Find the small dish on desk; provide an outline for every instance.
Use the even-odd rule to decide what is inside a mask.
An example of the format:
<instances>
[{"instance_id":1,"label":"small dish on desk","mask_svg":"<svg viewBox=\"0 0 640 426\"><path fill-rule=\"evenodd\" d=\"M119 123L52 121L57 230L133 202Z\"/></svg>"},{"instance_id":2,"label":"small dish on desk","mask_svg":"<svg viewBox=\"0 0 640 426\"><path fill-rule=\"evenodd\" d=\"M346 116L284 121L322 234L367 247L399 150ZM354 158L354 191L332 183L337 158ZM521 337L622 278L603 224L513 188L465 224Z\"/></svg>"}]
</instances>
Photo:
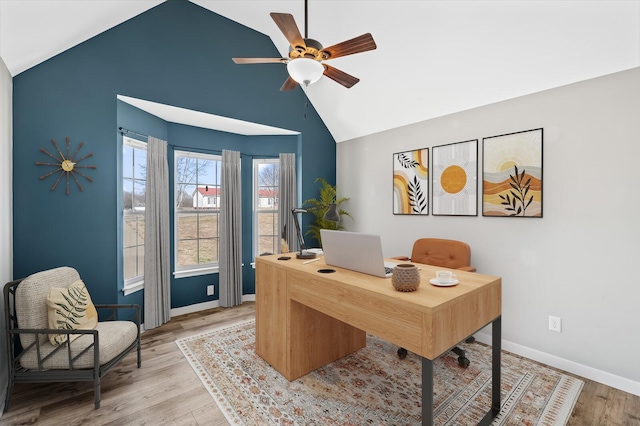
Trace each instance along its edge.
<instances>
[{"instance_id":1,"label":"small dish on desk","mask_svg":"<svg viewBox=\"0 0 640 426\"><path fill-rule=\"evenodd\" d=\"M429 280L430 283L436 286L446 287L451 286L457 285L459 282L457 279L453 279L446 282L440 282L437 278L433 278Z\"/></svg>"}]
</instances>

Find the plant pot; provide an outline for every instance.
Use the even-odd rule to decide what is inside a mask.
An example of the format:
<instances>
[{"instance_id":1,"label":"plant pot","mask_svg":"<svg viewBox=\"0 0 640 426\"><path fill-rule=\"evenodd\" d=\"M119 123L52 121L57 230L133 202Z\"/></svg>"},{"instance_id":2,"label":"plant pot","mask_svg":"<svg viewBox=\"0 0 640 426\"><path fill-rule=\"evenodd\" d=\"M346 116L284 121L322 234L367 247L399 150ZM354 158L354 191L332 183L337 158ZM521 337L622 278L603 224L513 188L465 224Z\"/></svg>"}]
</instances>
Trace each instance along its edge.
<instances>
[{"instance_id":1,"label":"plant pot","mask_svg":"<svg viewBox=\"0 0 640 426\"><path fill-rule=\"evenodd\" d=\"M392 277L392 284L396 290L404 292L416 291L420 284L421 279L418 267L414 264L399 264L394 267Z\"/></svg>"}]
</instances>

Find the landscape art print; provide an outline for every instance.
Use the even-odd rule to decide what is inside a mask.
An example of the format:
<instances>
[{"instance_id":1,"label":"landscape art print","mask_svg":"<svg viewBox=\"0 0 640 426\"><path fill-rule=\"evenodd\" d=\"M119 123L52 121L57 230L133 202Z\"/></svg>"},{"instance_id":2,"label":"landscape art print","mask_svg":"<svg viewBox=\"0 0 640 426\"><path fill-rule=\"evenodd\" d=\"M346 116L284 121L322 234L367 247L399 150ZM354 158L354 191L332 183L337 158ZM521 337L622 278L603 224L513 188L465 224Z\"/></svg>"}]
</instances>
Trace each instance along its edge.
<instances>
[{"instance_id":1,"label":"landscape art print","mask_svg":"<svg viewBox=\"0 0 640 426\"><path fill-rule=\"evenodd\" d=\"M543 168L543 128L484 138L483 141L483 216L512 217L542 217L543 198L542 188L543 178L542 174Z\"/></svg>"},{"instance_id":2,"label":"landscape art print","mask_svg":"<svg viewBox=\"0 0 640 426\"><path fill-rule=\"evenodd\" d=\"M468 141L433 147L432 152L432 211L434 215L471 216L477 216L477 209L478 199L477 195L478 157L478 139Z\"/></svg>"},{"instance_id":3,"label":"landscape art print","mask_svg":"<svg viewBox=\"0 0 640 426\"><path fill-rule=\"evenodd\" d=\"M428 188L429 184L428 175L429 148L409 151L396 153L393 154L393 214L424 215L428 215Z\"/></svg>"}]
</instances>

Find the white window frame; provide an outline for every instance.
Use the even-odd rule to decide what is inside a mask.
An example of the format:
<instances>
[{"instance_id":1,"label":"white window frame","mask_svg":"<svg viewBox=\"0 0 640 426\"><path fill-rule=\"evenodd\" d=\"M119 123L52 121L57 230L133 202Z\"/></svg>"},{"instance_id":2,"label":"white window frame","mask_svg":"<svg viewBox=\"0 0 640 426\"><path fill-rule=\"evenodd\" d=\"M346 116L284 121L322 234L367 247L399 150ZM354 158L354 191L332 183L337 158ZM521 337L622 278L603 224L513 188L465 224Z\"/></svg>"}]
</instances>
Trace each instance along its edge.
<instances>
[{"instance_id":1,"label":"white window frame","mask_svg":"<svg viewBox=\"0 0 640 426\"><path fill-rule=\"evenodd\" d=\"M279 164L279 158L272 159L265 158L261 159L253 159L253 186L252 190L253 194L253 228L254 230L252 238L253 242L252 246L253 258L259 255L259 235L258 212L260 203L259 190L259 165L267 163L270 164ZM275 247L279 247L277 243ZM279 236L279 233L275 234ZM276 215L278 214L276 210Z\"/></svg>"},{"instance_id":2,"label":"white window frame","mask_svg":"<svg viewBox=\"0 0 640 426\"><path fill-rule=\"evenodd\" d=\"M123 292L125 296L144 289L144 273L143 275L128 279L124 279ZM124 136L123 137L123 147L128 146L137 149L147 151L147 143ZM121 247L122 262L123 268L123 274L124 272L124 248ZM123 226L124 224L124 209L123 211ZM123 242L124 240L124 225L123 227ZM124 178L121 174L120 178L124 180ZM123 186L123 192L124 190L124 184ZM122 197L122 192L120 196ZM146 191L146 184L145 189Z\"/></svg>"},{"instance_id":3,"label":"white window frame","mask_svg":"<svg viewBox=\"0 0 640 426\"><path fill-rule=\"evenodd\" d=\"M177 198L178 194L177 187L178 183L177 180L178 175L177 171L178 161L178 157L187 157L204 159L222 161L221 155L199 153L188 151L182 151L176 150L174 153L174 198L173 202L174 218L174 261L175 269L173 273L175 278L180 278L196 276L210 274L219 272L219 262L213 263L185 266L178 266L178 221Z\"/></svg>"}]
</instances>

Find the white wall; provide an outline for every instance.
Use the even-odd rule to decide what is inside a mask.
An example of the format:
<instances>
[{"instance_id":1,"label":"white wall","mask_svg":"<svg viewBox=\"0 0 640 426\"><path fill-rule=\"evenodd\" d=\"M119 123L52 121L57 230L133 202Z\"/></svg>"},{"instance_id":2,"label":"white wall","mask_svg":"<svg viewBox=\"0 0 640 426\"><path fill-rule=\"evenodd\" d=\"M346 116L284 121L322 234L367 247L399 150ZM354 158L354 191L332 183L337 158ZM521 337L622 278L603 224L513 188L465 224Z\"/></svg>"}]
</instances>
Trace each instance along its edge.
<instances>
[{"instance_id":1,"label":"white wall","mask_svg":"<svg viewBox=\"0 0 640 426\"><path fill-rule=\"evenodd\" d=\"M472 246L472 262L480 273L502 276L504 348L624 390L640 396L640 370L637 359L640 349L640 284L636 268L640 258L640 196L638 190L640 151L640 67L629 70L339 143L337 149L337 182L339 195L352 198L343 205L355 220L344 223L349 230L381 234L386 256L409 254L416 237L442 237L466 241ZM474 139L479 139L479 170L482 166L482 138L541 127L544 131L543 154L543 219L481 217L481 174L479 178L479 217L404 216L392 214L392 153ZM548 331L548 315L562 317L562 333Z\"/></svg>"},{"instance_id":2,"label":"white wall","mask_svg":"<svg viewBox=\"0 0 640 426\"><path fill-rule=\"evenodd\" d=\"M12 280L12 167L12 78L2 58L0 58L0 285ZM8 381L6 368L7 360L5 338L3 331L0 337L0 386L0 413L3 411L7 381ZM4 301L0 308L0 330L4 330Z\"/></svg>"}]
</instances>

